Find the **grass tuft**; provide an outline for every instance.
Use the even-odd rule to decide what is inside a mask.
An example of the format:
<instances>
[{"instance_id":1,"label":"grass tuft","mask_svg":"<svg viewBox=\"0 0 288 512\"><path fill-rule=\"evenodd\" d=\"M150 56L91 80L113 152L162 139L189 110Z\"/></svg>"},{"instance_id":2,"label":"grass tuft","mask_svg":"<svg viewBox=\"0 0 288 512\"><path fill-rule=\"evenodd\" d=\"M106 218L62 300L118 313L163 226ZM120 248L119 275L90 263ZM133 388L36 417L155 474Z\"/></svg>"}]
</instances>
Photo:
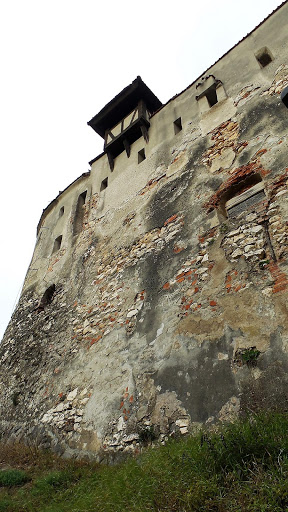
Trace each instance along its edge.
<instances>
[{"instance_id":1,"label":"grass tuft","mask_svg":"<svg viewBox=\"0 0 288 512\"><path fill-rule=\"evenodd\" d=\"M30 480L29 476L27 475L25 471L16 469L10 469L8 470L4 470L0 471L0 486L3 487L11 487L24 485L28 481Z\"/></svg>"}]
</instances>

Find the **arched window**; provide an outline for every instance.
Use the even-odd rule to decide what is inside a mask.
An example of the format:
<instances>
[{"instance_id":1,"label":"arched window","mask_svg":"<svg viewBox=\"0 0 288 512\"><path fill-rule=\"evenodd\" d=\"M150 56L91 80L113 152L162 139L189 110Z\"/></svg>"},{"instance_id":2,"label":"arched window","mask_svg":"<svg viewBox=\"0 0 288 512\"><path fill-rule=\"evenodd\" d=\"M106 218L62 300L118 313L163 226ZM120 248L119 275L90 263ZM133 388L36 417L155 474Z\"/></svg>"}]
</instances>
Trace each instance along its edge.
<instances>
[{"instance_id":1,"label":"arched window","mask_svg":"<svg viewBox=\"0 0 288 512\"><path fill-rule=\"evenodd\" d=\"M54 297L56 288L54 283L51 286L47 288L42 297L37 308L36 309L37 312L43 311L47 305L51 304L52 301Z\"/></svg>"}]
</instances>

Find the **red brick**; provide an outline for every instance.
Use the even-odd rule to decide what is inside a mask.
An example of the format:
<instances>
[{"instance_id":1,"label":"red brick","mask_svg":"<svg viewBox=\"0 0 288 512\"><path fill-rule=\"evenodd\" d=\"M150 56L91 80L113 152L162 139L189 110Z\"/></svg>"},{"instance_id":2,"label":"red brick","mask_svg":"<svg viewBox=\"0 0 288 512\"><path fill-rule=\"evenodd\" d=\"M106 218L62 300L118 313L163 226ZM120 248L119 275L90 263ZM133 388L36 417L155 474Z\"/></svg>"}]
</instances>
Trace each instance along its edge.
<instances>
[{"instance_id":1,"label":"red brick","mask_svg":"<svg viewBox=\"0 0 288 512\"><path fill-rule=\"evenodd\" d=\"M173 252L176 254L177 254L184 250L184 248L182 247L176 246L173 248Z\"/></svg>"},{"instance_id":2,"label":"red brick","mask_svg":"<svg viewBox=\"0 0 288 512\"><path fill-rule=\"evenodd\" d=\"M278 284L274 286L272 291L273 293L277 293L281 291L283 291L287 289L287 283L281 283L283 284Z\"/></svg>"},{"instance_id":3,"label":"red brick","mask_svg":"<svg viewBox=\"0 0 288 512\"><path fill-rule=\"evenodd\" d=\"M164 222L164 226L165 226L170 223L176 220L178 216L176 215L178 214L175 214L173 215Z\"/></svg>"},{"instance_id":4,"label":"red brick","mask_svg":"<svg viewBox=\"0 0 288 512\"><path fill-rule=\"evenodd\" d=\"M255 156L260 156L266 153L267 151L267 149L262 149L258 151L257 151Z\"/></svg>"}]
</instances>

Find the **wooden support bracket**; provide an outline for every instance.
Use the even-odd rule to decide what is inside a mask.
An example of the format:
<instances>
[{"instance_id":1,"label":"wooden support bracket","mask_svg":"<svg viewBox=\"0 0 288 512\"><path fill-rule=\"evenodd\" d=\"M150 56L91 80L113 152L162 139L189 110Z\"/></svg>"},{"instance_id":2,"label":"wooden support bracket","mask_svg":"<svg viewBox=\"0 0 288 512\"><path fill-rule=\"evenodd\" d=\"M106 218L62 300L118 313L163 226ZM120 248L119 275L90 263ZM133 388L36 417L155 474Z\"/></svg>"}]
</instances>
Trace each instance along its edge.
<instances>
[{"instance_id":1,"label":"wooden support bracket","mask_svg":"<svg viewBox=\"0 0 288 512\"><path fill-rule=\"evenodd\" d=\"M129 159L131 151L131 147L129 142L125 137L123 140L123 144L126 151L127 156Z\"/></svg>"}]
</instances>

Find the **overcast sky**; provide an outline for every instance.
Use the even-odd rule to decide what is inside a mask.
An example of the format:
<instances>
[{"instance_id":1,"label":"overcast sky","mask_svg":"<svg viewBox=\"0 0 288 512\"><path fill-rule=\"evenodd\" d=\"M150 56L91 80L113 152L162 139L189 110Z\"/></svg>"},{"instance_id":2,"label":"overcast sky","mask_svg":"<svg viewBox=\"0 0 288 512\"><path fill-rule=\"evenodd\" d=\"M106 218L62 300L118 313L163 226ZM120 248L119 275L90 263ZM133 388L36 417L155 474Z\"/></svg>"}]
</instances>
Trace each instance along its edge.
<instances>
[{"instance_id":1,"label":"overcast sky","mask_svg":"<svg viewBox=\"0 0 288 512\"><path fill-rule=\"evenodd\" d=\"M88 162L103 150L103 142L86 123L109 101L139 74L163 103L186 87L281 4L281 0L243 0L236 2L229 0L208 0L204 1L182 0L173 3L168 0L123 1L71 0L5 0L0 8L0 45L1 49L0 114L1 145L0 154L2 189L0 205L1 233L0 274L0 340L16 304L33 251L36 238L36 227L43 209L70 183L89 168Z\"/></svg>"}]
</instances>

